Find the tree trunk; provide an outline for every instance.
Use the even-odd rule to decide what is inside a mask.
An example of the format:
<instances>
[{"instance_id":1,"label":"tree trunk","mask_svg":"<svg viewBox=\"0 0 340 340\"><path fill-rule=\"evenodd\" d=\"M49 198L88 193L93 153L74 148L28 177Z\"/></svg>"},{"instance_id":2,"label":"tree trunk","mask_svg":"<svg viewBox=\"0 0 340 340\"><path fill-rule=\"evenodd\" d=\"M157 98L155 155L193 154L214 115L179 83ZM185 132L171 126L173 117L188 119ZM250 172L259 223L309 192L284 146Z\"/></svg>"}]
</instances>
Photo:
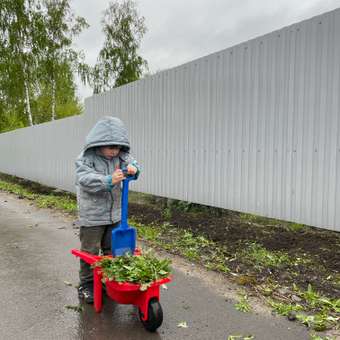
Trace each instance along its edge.
<instances>
[{"instance_id":1,"label":"tree trunk","mask_svg":"<svg viewBox=\"0 0 340 340\"><path fill-rule=\"evenodd\" d=\"M25 92L26 111L26 112L28 116L29 124L31 126L33 126L33 123L31 110L30 103L29 92L27 80L25 78L24 82Z\"/></svg>"},{"instance_id":2,"label":"tree trunk","mask_svg":"<svg viewBox=\"0 0 340 340\"><path fill-rule=\"evenodd\" d=\"M52 81L52 115L51 120L54 121L56 117L56 83L54 78Z\"/></svg>"}]
</instances>

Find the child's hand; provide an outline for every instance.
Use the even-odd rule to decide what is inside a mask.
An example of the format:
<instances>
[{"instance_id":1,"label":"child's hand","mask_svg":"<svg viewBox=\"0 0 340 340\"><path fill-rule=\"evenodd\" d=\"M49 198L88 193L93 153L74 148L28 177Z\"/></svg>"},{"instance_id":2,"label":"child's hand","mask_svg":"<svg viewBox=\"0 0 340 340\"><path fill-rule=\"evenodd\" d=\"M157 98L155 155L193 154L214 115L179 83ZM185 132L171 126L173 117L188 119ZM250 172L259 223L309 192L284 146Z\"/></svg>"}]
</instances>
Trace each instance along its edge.
<instances>
[{"instance_id":1,"label":"child's hand","mask_svg":"<svg viewBox=\"0 0 340 340\"><path fill-rule=\"evenodd\" d=\"M130 175L135 175L137 172L138 171L136 167L130 164L128 165L127 166L127 173Z\"/></svg>"},{"instance_id":2,"label":"child's hand","mask_svg":"<svg viewBox=\"0 0 340 340\"><path fill-rule=\"evenodd\" d=\"M117 169L113 172L112 177L112 184L114 185L122 181L125 177L122 170L121 169Z\"/></svg>"}]
</instances>

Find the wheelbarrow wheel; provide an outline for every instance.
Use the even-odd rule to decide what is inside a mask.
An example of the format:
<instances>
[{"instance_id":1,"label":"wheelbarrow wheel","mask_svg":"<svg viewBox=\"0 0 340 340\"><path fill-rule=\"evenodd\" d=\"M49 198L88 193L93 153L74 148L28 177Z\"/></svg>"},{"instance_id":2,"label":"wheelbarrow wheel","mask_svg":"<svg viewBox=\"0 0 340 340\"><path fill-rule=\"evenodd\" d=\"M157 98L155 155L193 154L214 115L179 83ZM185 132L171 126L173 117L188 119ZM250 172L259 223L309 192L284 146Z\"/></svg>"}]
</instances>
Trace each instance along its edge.
<instances>
[{"instance_id":1,"label":"wheelbarrow wheel","mask_svg":"<svg viewBox=\"0 0 340 340\"><path fill-rule=\"evenodd\" d=\"M150 299L148 307L148 319L143 321L142 316L143 318L143 313L142 313L139 308L139 317L145 329L151 332L155 332L161 325L163 321L163 313L162 308L159 302L156 298L152 298L154 299Z\"/></svg>"}]
</instances>

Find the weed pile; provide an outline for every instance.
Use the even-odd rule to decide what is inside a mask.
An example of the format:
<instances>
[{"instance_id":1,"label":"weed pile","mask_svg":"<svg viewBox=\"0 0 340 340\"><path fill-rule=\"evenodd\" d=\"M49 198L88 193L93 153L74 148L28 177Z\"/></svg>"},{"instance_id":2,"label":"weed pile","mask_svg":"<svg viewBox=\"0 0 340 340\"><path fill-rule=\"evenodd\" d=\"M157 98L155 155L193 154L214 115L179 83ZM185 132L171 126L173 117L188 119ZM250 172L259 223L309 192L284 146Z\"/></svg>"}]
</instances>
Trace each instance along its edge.
<instances>
[{"instance_id":1,"label":"weed pile","mask_svg":"<svg viewBox=\"0 0 340 340\"><path fill-rule=\"evenodd\" d=\"M135 256L128 254L124 256L114 257L104 257L93 265L99 267L100 267L103 275L103 280L122 282L127 282L137 284L139 284L141 290L145 290L155 281L168 277L172 271L170 267L171 261L168 259L158 259L149 251L141 255Z\"/></svg>"}]
</instances>

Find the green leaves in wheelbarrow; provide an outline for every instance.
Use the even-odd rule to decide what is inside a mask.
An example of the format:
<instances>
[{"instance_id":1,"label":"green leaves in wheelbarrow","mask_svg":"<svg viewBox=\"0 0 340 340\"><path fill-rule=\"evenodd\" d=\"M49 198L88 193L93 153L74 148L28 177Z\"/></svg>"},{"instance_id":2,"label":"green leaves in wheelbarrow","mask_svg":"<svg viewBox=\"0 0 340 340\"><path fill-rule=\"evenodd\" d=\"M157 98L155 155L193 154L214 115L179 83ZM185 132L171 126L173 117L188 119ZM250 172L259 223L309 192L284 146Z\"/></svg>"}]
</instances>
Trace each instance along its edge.
<instances>
[{"instance_id":1,"label":"green leaves in wheelbarrow","mask_svg":"<svg viewBox=\"0 0 340 340\"><path fill-rule=\"evenodd\" d=\"M170 263L172 262L168 259L158 259L150 251L138 256L128 255L111 258L106 256L94 264L94 266L100 266L105 279L113 280L119 282L128 282L142 285L140 289L144 290L148 288L152 283L154 281L168 277L171 272Z\"/></svg>"}]
</instances>

